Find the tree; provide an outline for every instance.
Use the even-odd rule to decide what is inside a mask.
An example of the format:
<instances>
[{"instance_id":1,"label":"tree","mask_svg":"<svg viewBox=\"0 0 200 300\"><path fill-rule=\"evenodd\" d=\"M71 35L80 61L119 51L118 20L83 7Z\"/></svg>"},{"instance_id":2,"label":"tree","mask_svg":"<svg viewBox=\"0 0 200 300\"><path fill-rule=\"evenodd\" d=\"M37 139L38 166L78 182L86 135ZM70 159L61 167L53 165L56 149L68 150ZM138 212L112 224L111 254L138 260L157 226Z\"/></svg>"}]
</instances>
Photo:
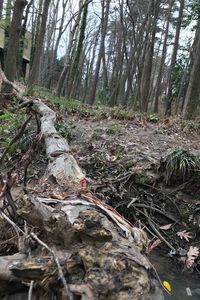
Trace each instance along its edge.
<instances>
[{"instance_id":1,"label":"tree","mask_svg":"<svg viewBox=\"0 0 200 300\"><path fill-rule=\"evenodd\" d=\"M18 74L19 76L23 76L23 70L22 72L23 64L23 56L25 41L25 36L27 28L28 17L29 15L30 9L34 1L35 0L30 0L27 6L26 5L25 15L24 15L22 27L20 33L19 53L18 56Z\"/></svg>"},{"instance_id":2,"label":"tree","mask_svg":"<svg viewBox=\"0 0 200 300\"><path fill-rule=\"evenodd\" d=\"M5 74L10 81L13 82L15 78L16 72L17 63L17 59L19 44L19 39L22 20L23 14L24 9L28 1L24 0L16 0L14 6L14 8L12 20L9 32L9 36L7 52L5 62ZM10 93L12 92L12 88L9 84L8 86L6 83L2 85L2 92L5 93Z\"/></svg>"},{"instance_id":3,"label":"tree","mask_svg":"<svg viewBox=\"0 0 200 300\"><path fill-rule=\"evenodd\" d=\"M3 0L0 0L0 21L2 19L3 7Z\"/></svg>"},{"instance_id":4,"label":"tree","mask_svg":"<svg viewBox=\"0 0 200 300\"><path fill-rule=\"evenodd\" d=\"M181 27L183 16L183 12L184 8L185 0L180 0L179 16L178 17L176 28L176 32L175 37L173 50L170 67L169 82L167 98L166 112L164 113L167 115L171 115L171 108L173 97L172 85L173 83L172 78L173 80L173 69L176 63L177 54L179 45L179 40Z\"/></svg>"},{"instance_id":5,"label":"tree","mask_svg":"<svg viewBox=\"0 0 200 300\"><path fill-rule=\"evenodd\" d=\"M193 58L193 62L189 79L189 82L186 94L184 103L185 103L183 111L183 115L185 119L191 119L195 118L197 111L197 106L199 101L200 93L200 42L200 21L199 19L196 31L196 36L194 41Z\"/></svg>"},{"instance_id":6,"label":"tree","mask_svg":"<svg viewBox=\"0 0 200 300\"><path fill-rule=\"evenodd\" d=\"M59 78L56 88L56 92L58 96L60 96L62 91L63 86L66 78L70 70L72 52L75 41L74 37L80 21L81 17L81 13L83 8L82 1L83 0L80 0L79 5L79 9L78 13L75 17L74 23L70 31L69 35L67 48L65 56L66 57L65 60L64 66Z\"/></svg>"},{"instance_id":7,"label":"tree","mask_svg":"<svg viewBox=\"0 0 200 300\"><path fill-rule=\"evenodd\" d=\"M140 94L139 94L141 106L141 110L146 113L148 109L148 104L150 93L150 84L151 80L152 66L154 50L155 41L157 26L158 19L160 6L160 1L154 1L154 0L150 2L150 7L151 11L149 19L147 25L148 30L147 31L147 44L145 48L144 59L140 85L139 90Z\"/></svg>"},{"instance_id":8,"label":"tree","mask_svg":"<svg viewBox=\"0 0 200 300\"><path fill-rule=\"evenodd\" d=\"M102 15L101 20L102 24L101 31L101 38L99 52L97 60L95 72L93 81L91 85L91 90L90 95L88 99L88 104L92 105L95 101L96 92L98 81L101 62L103 56L104 50L104 46L106 34L107 29L109 12L110 4L111 0L102 0Z\"/></svg>"},{"instance_id":9,"label":"tree","mask_svg":"<svg viewBox=\"0 0 200 300\"><path fill-rule=\"evenodd\" d=\"M83 44L85 37L85 33L87 21L88 8L88 4L89 4L88 0L85 0L84 4L83 13L80 29L80 32L77 47L73 62L72 63L68 88L69 89L68 92L69 97L71 97L73 90L74 84L78 73L78 69L79 63L83 48Z\"/></svg>"},{"instance_id":10,"label":"tree","mask_svg":"<svg viewBox=\"0 0 200 300\"><path fill-rule=\"evenodd\" d=\"M48 11L50 3L51 0L44 0L43 10L42 13L42 17L40 26L36 41L35 51L33 61L32 66L28 80L28 85L29 87L34 85L38 83L39 75L39 71L40 61L42 53L44 40L46 30L46 26L48 14Z\"/></svg>"},{"instance_id":11,"label":"tree","mask_svg":"<svg viewBox=\"0 0 200 300\"><path fill-rule=\"evenodd\" d=\"M157 113L158 111L159 95L160 97L162 78L164 65L165 63L167 48L167 44L169 32L169 29L171 17L172 8L174 4L175 0L170 0L168 6L167 14L166 19L166 24L164 40L163 45L161 60L159 69L158 74L157 80L155 97L154 112Z\"/></svg>"}]
</instances>

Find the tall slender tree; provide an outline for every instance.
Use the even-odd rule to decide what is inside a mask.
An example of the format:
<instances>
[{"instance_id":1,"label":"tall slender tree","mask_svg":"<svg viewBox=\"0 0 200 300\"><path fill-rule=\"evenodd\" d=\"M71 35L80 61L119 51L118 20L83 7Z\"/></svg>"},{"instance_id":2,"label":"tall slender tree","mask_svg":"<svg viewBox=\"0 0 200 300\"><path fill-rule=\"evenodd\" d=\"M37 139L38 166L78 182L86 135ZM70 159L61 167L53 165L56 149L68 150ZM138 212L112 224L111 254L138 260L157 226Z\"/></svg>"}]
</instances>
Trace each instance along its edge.
<instances>
[{"instance_id":1,"label":"tall slender tree","mask_svg":"<svg viewBox=\"0 0 200 300\"><path fill-rule=\"evenodd\" d=\"M194 119L197 113L197 107L199 102L200 96L200 45L200 21L199 19L196 31L196 36L194 41L193 56L193 62L190 75L189 82L185 99L184 103L185 103L183 111L183 115L185 119Z\"/></svg>"},{"instance_id":2,"label":"tall slender tree","mask_svg":"<svg viewBox=\"0 0 200 300\"><path fill-rule=\"evenodd\" d=\"M17 58L19 45L19 39L23 14L24 9L28 1L24 0L16 0L14 6L12 20L9 32L9 36L7 52L5 62L5 74L8 79L12 82L14 81L16 73L17 62ZM8 93L12 92L12 88L10 85L4 84L2 86L2 92L4 93Z\"/></svg>"},{"instance_id":3,"label":"tall slender tree","mask_svg":"<svg viewBox=\"0 0 200 300\"><path fill-rule=\"evenodd\" d=\"M42 15L42 17L39 31L37 37L36 43L34 56L32 65L30 73L28 80L28 85L29 87L34 85L38 83L39 75L39 70L40 62L42 54L44 40L46 29L46 25L47 21L48 13L50 2L52 0L44 0Z\"/></svg>"},{"instance_id":4,"label":"tall slender tree","mask_svg":"<svg viewBox=\"0 0 200 300\"><path fill-rule=\"evenodd\" d=\"M101 20L102 24L101 31L101 39L100 43L99 52L96 65L94 77L93 81L91 85L91 90L90 95L88 99L88 104L92 105L95 101L95 99L97 87L101 62L103 55L105 39L107 30L108 20L110 5L111 0L102 0L102 13Z\"/></svg>"},{"instance_id":5,"label":"tall slender tree","mask_svg":"<svg viewBox=\"0 0 200 300\"><path fill-rule=\"evenodd\" d=\"M179 16L178 17L176 27L176 31L174 43L173 50L170 67L169 78L168 88L167 101L165 114L167 115L171 115L172 104L173 98L173 93L172 89L173 83L173 70L176 63L177 54L179 46L179 39L180 35L181 27L183 16L183 12L184 8L185 0L180 0Z\"/></svg>"}]
</instances>

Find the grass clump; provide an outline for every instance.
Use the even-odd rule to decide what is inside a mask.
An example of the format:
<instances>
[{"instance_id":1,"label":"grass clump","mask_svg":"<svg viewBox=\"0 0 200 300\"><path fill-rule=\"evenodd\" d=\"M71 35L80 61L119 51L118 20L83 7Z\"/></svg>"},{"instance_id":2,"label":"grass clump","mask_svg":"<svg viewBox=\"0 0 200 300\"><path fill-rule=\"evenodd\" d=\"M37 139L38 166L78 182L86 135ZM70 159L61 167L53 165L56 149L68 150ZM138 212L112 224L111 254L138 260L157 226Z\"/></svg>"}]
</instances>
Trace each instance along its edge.
<instances>
[{"instance_id":1,"label":"grass clump","mask_svg":"<svg viewBox=\"0 0 200 300\"><path fill-rule=\"evenodd\" d=\"M179 148L175 148L177 149L174 149L168 154L164 160L162 160L160 166L159 171L163 174L165 182L168 184L178 183L181 182L185 182L195 171L199 171L200 169L200 161L198 157L197 157L189 151L184 149Z\"/></svg>"}]
</instances>

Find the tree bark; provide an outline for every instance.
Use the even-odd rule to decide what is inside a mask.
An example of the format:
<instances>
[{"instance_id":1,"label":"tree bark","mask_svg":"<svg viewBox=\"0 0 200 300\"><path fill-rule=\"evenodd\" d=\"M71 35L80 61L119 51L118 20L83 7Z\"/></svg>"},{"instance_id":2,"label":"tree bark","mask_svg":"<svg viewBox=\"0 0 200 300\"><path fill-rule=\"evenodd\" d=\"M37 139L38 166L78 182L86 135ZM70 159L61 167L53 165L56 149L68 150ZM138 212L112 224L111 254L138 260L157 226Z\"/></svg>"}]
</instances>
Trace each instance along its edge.
<instances>
[{"instance_id":1,"label":"tree bark","mask_svg":"<svg viewBox=\"0 0 200 300\"><path fill-rule=\"evenodd\" d=\"M160 1L155 1L153 0L151 3L151 12L150 19L147 26L148 27L150 32L146 32L149 36L147 46L145 50L144 62L142 72L140 84L139 89L139 94L142 112L147 112L150 94L150 87L152 71L152 66L154 50L155 41L157 26L159 12L160 6Z\"/></svg>"},{"instance_id":2,"label":"tree bark","mask_svg":"<svg viewBox=\"0 0 200 300\"><path fill-rule=\"evenodd\" d=\"M96 93L98 81L100 68L101 64L102 56L103 58L104 45L106 34L107 29L109 12L110 4L110 0L103 0L102 7L102 25L101 36L100 47L96 65L96 67L93 81L91 85L91 91L90 95L88 99L88 104L92 105L93 103L94 105Z\"/></svg>"},{"instance_id":3,"label":"tree bark","mask_svg":"<svg viewBox=\"0 0 200 300\"><path fill-rule=\"evenodd\" d=\"M160 96L161 86L163 71L164 66L166 57L167 46L167 42L168 38L170 21L171 17L171 13L174 2L174 0L171 0L169 4L167 15L166 25L165 34L163 45L161 60L159 69L158 74L156 86L157 86L155 96L154 113L157 113L158 111L159 98Z\"/></svg>"},{"instance_id":4,"label":"tree bark","mask_svg":"<svg viewBox=\"0 0 200 300\"><path fill-rule=\"evenodd\" d=\"M20 43L18 58L18 72L19 76L23 76L23 70L22 72L23 66L23 57L25 37L26 32L27 28L27 24L29 12L32 5L34 1L35 0L30 0L26 8L25 13L23 24L22 23L22 28L20 34Z\"/></svg>"},{"instance_id":5,"label":"tree bark","mask_svg":"<svg viewBox=\"0 0 200 300\"><path fill-rule=\"evenodd\" d=\"M79 9L78 15L76 16L75 23L73 26L72 30L70 30L69 37L68 45L67 47L65 63L62 71L59 78L56 88L56 93L59 97L61 94L62 90L66 77L68 74L70 69L71 59L72 50L74 42L74 37L78 26L80 21L81 14L82 8L81 10L82 4L82 0L79 4L80 8Z\"/></svg>"},{"instance_id":6,"label":"tree bark","mask_svg":"<svg viewBox=\"0 0 200 300\"><path fill-rule=\"evenodd\" d=\"M166 115L170 116L172 112L171 110L172 108L173 94L172 90L173 78L173 69L176 63L177 54L179 46L179 39L181 28L182 21L183 17L183 12L184 8L185 0L180 0L179 16L178 17L176 28L176 33L175 37L173 50L170 67L169 82L168 92L167 97L167 102L165 114Z\"/></svg>"},{"instance_id":7,"label":"tree bark","mask_svg":"<svg viewBox=\"0 0 200 300\"><path fill-rule=\"evenodd\" d=\"M74 59L72 63L69 82L68 89L67 93L69 98L71 98L73 94L73 87L75 83L78 72L79 63L81 56L83 48L83 42L84 44L86 26L87 22L88 6L88 0L85 0L84 5L82 19L80 27L80 31L79 36L78 43Z\"/></svg>"},{"instance_id":8,"label":"tree bark","mask_svg":"<svg viewBox=\"0 0 200 300\"><path fill-rule=\"evenodd\" d=\"M200 94L200 83L199 85L200 79L200 21L198 21L197 32L195 43L197 42L196 46L194 50L194 57L193 64L191 70L188 87L187 90L184 103L183 115L185 119L194 119L197 113L197 108L199 100Z\"/></svg>"},{"instance_id":9,"label":"tree bark","mask_svg":"<svg viewBox=\"0 0 200 300\"><path fill-rule=\"evenodd\" d=\"M7 52L5 62L5 74L8 79L12 82L14 81L16 75L17 59L19 44L19 39L20 33L23 14L24 9L27 2L26 0L16 0L14 6L14 8L12 20L9 32L9 36ZM2 86L2 90L0 90L4 93L10 93L12 92L12 88L10 85L4 84Z\"/></svg>"},{"instance_id":10,"label":"tree bark","mask_svg":"<svg viewBox=\"0 0 200 300\"><path fill-rule=\"evenodd\" d=\"M36 46L34 55L33 62L28 80L28 85L29 87L34 85L38 83L39 73L40 60L41 58L44 40L46 29L46 24L48 15L48 11L50 3L51 0L44 0L41 23L39 32L37 38L36 42Z\"/></svg>"},{"instance_id":11,"label":"tree bark","mask_svg":"<svg viewBox=\"0 0 200 300\"><path fill-rule=\"evenodd\" d=\"M2 19L3 5L3 0L0 0L0 21Z\"/></svg>"}]
</instances>

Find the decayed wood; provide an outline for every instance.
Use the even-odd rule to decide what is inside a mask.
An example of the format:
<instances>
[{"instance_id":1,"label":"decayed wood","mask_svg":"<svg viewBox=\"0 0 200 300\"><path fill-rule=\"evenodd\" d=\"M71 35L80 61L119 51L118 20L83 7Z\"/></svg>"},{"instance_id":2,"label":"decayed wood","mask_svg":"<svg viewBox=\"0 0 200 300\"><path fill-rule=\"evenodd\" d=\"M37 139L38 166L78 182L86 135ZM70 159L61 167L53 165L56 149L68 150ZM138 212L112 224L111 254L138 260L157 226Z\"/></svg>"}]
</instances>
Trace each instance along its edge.
<instances>
[{"instance_id":1,"label":"decayed wood","mask_svg":"<svg viewBox=\"0 0 200 300\"><path fill-rule=\"evenodd\" d=\"M56 299L67 299L64 286L62 284L63 280L59 280L59 271L55 261L56 256L58 260L68 286L72 294L80 295L83 300L100 299L119 300L150 299L155 300L164 299L157 282L153 278L153 269L151 264L144 254L147 243L146 235L142 230L135 228L112 208L102 202L93 195L87 187L85 176L76 161L70 153L69 146L66 140L58 135L54 126L56 119L56 114L47 106L43 102L36 99L32 101L34 109L40 115L41 125L41 133L45 142L48 165L45 176L49 183L54 179L53 184L58 187L64 186L71 191L64 200L45 198L40 195L33 194L22 195L19 204L17 213L40 233L42 239L48 247L42 249L40 242L37 246L37 250L32 249L30 256L8 257L9 265L0 259L0 269L2 262L5 266L0 273L0 280L6 279L28 283L33 281L43 290L47 291L48 297L40 294L38 299L51 299L52 295ZM10 83L14 88L17 96L23 101L29 101L15 84ZM23 237L30 248L34 236L30 235ZM7 81L1 69L0 73L3 80ZM35 291L33 287L33 295L35 298Z\"/></svg>"}]
</instances>

